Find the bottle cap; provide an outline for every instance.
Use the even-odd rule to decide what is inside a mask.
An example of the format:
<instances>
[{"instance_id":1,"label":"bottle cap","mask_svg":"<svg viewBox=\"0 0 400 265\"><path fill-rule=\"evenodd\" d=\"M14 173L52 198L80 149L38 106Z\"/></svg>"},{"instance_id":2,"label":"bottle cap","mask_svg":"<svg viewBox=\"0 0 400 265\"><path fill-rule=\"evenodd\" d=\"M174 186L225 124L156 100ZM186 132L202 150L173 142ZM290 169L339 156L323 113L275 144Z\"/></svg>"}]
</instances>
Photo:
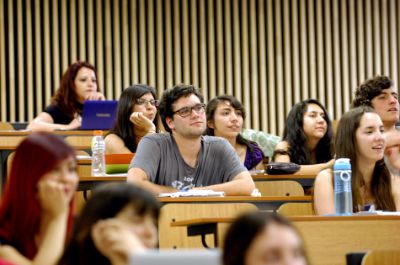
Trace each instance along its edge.
<instances>
[{"instance_id":1,"label":"bottle cap","mask_svg":"<svg viewBox=\"0 0 400 265\"><path fill-rule=\"evenodd\" d=\"M340 159L336 159L333 168L333 170L351 170L350 158L341 158Z\"/></svg>"},{"instance_id":2,"label":"bottle cap","mask_svg":"<svg viewBox=\"0 0 400 265\"><path fill-rule=\"evenodd\" d=\"M93 135L96 136L102 136L103 135L103 131L101 130L95 130L94 132L93 130Z\"/></svg>"}]
</instances>

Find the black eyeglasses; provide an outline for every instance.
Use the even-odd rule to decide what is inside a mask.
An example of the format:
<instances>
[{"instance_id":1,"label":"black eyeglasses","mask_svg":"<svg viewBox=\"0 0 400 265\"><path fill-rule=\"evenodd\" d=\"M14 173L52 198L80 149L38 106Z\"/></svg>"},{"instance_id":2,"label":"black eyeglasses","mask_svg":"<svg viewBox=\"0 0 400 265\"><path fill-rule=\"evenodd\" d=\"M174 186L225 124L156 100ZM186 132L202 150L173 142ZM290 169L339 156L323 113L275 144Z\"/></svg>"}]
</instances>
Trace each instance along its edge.
<instances>
[{"instance_id":1,"label":"black eyeglasses","mask_svg":"<svg viewBox=\"0 0 400 265\"><path fill-rule=\"evenodd\" d=\"M150 103L153 106L158 107L159 103L158 105L158 101L153 99L149 100L144 99L140 98L138 99L136 99L136 104L139 105L146 105Z\"/></svg>"},{"instance_id":2,"label":"black eyeglasses","mask_svg":"<svg viewBox=\"0 0 400 265\"><path fill-rule=\"evenodd\" d=\"M182 117L184 118L189 116L191 115L193 110L198 114L203 114L205 111L205 106L207 105L199 103L191 107L184 107L178 110L173 112L173 114L177 114Z\"/></svg>"}]
</instances>

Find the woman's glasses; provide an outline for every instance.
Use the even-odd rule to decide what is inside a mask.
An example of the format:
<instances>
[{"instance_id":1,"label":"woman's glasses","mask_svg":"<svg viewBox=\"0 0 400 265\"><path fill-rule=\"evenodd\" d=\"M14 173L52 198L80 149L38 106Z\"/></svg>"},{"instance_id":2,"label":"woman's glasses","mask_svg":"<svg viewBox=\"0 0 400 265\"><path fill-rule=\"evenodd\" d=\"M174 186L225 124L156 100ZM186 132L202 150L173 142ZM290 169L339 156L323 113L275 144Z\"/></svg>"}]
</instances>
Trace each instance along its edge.
<instances>
[{"instance_id":1,"label":"woman's glasses","mask_svg":"<svg viewBox=\"0 0 400 265\"><path fill-rule=\"evenodd\" d=\"M153 106L158 107L159 104L158 101L153 99L149 100L144 99L140 98L138 99L136 99L136 104L139 105L146 105L147 107L147 104L151 104Z\"/></svg>"}]
</instances>

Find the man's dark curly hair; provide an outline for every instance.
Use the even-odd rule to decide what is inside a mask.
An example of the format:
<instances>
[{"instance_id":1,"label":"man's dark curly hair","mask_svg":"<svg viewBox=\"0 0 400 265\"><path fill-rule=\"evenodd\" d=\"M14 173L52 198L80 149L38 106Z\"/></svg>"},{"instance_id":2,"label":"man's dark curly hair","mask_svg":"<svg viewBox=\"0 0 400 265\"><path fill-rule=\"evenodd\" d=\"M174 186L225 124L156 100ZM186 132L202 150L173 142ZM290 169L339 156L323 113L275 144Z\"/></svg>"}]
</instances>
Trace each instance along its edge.
<instances>
[{"instance_id":1,"label":"man's dark curly hair","mask_svg":"<svg viewBox=\"0 0 400 265\"><path fill-rule=\"evenodd\" d=\"M364 106L368 106L372 107L371 103L372 99L381 94L383 89L388 89L393 86L393 82L389 77L385 76L377 76L367 80L358 87L355 92L355 97L352 103L352 107Z\"/></svg>"},{"instance_id":2,"label":"man's dark curly hair","mask_svg":"<svg viewBox=\"0 0 400 265\"><path fill-rule=\"evenodd\" d=\"M193 94L197 96L200 99L201 103L204 103L204 99L201 93L192 85L179 84L175 86L171 89L164 91L162 98L159 105L159 112L164 128L167 132L171 133L171 129L167 126L166 118L168 117L172 118L174 114L173 105L179 98L183 97L187 97Z\"/></svg>"}]
</instances>

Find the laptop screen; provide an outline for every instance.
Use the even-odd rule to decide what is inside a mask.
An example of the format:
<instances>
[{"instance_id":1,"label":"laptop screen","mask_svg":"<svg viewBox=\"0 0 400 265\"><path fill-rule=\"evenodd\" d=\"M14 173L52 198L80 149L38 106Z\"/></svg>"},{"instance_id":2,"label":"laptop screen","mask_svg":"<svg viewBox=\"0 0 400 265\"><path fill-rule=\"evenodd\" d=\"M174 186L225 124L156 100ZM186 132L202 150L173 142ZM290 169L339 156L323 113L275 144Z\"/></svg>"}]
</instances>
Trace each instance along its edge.
<instances>
[{"instance_id":1,"label":"laptop screen","mask_svg":"<svg viewBox=\"0 0 400 265\"><path fill-rule=\"evenodd\" d=\"M116 117L116 113L117 109L118 101L114 100L92 100L88 101L84 101L83 108L81 130L108 130L112 128L114 124Z\"/></svg>"},{"instance_id":2,"label":"laptop screen","mask_svg":"<svg viewBox=\"0 0 400 265\"><path fill-rule=\"evenodd\" d=\"M137 253L132 256L130 260L130 265L153 265L157 264L168 265L218 265L222 264L221 259L221 252L218 250L207 250L162 250L161 251L155 250L151 250L141 253Z\"/></svg>"}]
</instances>

